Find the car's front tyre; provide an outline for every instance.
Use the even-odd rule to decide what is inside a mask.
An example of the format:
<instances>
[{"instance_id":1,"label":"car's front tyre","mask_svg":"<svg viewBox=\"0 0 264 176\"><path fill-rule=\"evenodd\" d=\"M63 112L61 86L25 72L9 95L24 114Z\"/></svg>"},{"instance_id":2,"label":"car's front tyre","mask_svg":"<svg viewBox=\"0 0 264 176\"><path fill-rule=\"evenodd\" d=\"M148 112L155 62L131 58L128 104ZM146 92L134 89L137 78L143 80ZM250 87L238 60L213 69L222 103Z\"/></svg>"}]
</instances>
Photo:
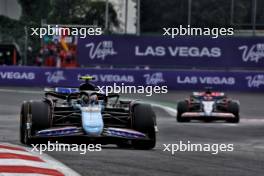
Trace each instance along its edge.
<instances>
[{"instance_id":1,"label":"car's front tyre","mask_svg":"<svg viewBox=\"0 0 264 176\"><path fill-rule=\"evenodd\" d=\"M155 119L155 114L153 110L152 109L151 105L147 104L135 104L133 108L133 118L132 122L133 128L134 129L147 135L149 139L147 140L134 140L132 141L132 145L135 149L139 149L148 150L154 148L156 144L156 139L155 124L156 126Z\"/></svg>"},{"instance_id":2,"label":"car's front tyre","mask_svg":"<svg viewBox=\"0 0 264 176\"><path fill-rule=\"evenodd\" d=\"M48 103L41 101L32 101L28 102L24 102L21 107L20 122L20 142L23 144L29 145L34 142L32 136L35 135L35 132L40 130L49 128L51 126L50 119L50 107Z\"/></svg>"},{"instance_id":3,"label":"car's front tyre","mask_svg":"<svg viewBox=\"0 0 264 176\"><path fill-rule=\"evenodd\" d=\"M29 142L29 138L28 137L26 123L27 117L29 113L29 102L24 102L21 107L20 118L20 142L23 144L27 144Z\"/></svg>"},{"instance_id":4,"label":"car's front tyre","mask_svg":"<svg viewBox=\"0 0 264 176\"><path fill-rule=\"evenodd\" d=\"M234 123L239 123L240 119L239 112L239 104L236 102L233 101L229 102L227 107L227 111L231 113L235 116L235 118L229 119L228 118L227 122Z\"/></svg>"},{"instance_id":5,"label":"car's front tyre","mask_svg":"<svg viewBox=\"0 0 264 176\"><path fill-rule=\"evenodd\" d=\"M189 119L184 118L183 119L182 114L189 111L188 102L186 101L180 101L179 103L178 101L177 108L177 116L176 118L177 122L188 122L191 120Z\"/></svg>"}]
</instances>

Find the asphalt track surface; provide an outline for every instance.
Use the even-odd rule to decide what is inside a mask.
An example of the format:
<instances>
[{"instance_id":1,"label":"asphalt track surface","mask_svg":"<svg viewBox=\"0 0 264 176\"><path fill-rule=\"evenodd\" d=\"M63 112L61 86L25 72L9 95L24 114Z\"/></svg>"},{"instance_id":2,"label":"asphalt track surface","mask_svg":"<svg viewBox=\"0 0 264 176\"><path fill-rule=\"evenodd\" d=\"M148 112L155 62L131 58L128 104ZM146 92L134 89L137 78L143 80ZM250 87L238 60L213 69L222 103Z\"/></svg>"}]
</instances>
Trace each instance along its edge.
<instances>
[{"instance_id":1,"label":"asphalt track surface","mask_svg":"<svg viewBox=\"0 0 264 176\"><path fill-rule=\"evenodd\" d=\"M188 123L176 123L175 117L171 115L161 108L155 108L159 129L156 148L150 151L127 149L119 149L112 145L103 147L102 152L89 152L82 156L77 152L46 152L51 156L67 165L84 176L97 175L147 175L151 176L156 175L183 175L208 176L212 175L217 176L242 176L246 175L251 176L263 176L264 168L264 94L256 93L229 93L231 97L239 99L241 104L241 122L238 124L231 124L219 122L213 123L194 122ZM21 90L19 88L0 88L0 141L19 144L18 137L19 118L20 104L25 100L41 98L42 94L29 92L16 92L12 90ZM176 152L173 156L171 153L163 151L164 147L163 144L178 144L180 140L185 142L189 141L192 143L215 143L219 144L224 143L230 143L234 144L234 152L221 152L216 155L206 152ZM151 97L139 96L132 95L131 97L143 98L152 101L165 102L173 107L179 99L185 98L190 92L170 92L165 95L155 95ZM26 89L31 91L33 89ZM8 91L2 90L8 89Z\"/></svg>"}]
</instances>

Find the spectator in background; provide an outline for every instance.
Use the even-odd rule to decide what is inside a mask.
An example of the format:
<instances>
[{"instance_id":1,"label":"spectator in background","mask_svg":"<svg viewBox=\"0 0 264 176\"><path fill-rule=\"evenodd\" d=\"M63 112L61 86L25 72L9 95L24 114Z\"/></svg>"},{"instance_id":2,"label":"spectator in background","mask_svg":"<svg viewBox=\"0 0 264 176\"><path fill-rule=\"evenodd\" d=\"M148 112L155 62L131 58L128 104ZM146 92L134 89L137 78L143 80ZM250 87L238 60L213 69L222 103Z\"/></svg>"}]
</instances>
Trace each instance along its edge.
<instances>
[{"instance_id":1,"label":"spectator in background","mask_svg":"<svg viewBox=\"0 0 264 176\"><path fill-rule=\"evenodd\" d=\"M44 65L43 64L43 58L41 54L38 54L35 61L35 65L40 66Z\"/></svg>"},{"instance_id":2,"label":"spectator in background","mask_svg":"<svg viewBox=\"0 0 264 176\"><path fill-rule=\"evenodd\" d=\"M64 49L61 45L56 39L55 41L51 41L48 43L43 45L40 50L39 53L35 59L35 65L40 66L59 67L57 68L64 67L75 67L77 66L76 55L76 46L74 45L68 44L67 49Z\"/></svg>"}]
</instances>

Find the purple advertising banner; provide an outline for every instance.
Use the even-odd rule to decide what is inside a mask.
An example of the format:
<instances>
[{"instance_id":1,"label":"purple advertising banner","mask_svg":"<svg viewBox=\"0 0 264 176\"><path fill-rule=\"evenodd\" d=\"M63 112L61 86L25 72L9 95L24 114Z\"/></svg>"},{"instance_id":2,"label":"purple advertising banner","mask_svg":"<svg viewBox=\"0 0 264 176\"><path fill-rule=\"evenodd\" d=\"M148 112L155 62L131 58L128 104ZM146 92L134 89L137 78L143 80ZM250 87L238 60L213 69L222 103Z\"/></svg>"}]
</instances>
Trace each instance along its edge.
<instances>
[{"instance_id":1,"label":"purple advertising banner","mask_svg":"<svg viewBox=\"0 0 264 176\"><path fill-rule=\"evenodd\" d=\"M229 37L213 39L209 37L180 37L172 39L173 38L158 36L143 36L139 37L135 36L92 36L90 37L78 40L78 58L80 65L125 65L132 66L139 65L160 66L183 67L192 68L194 67L199 68L203 67L210 68L228 68L232 67L249 68L249 67L254 68L264 69L264 37Z\"/></svg>"},{"instance_id":2,"label":"purple advertising banner","mask_svg":"<svg viewBox=\"0 0 264 176\"><path fill-rule=\"evenodd\" d=\"M94 76L95 80L93 81L95 85L102 86L113 86L115 82L118 86L124 83L124 85L147 86L168 86L168 90L200 90L206 87L211 87L216 90L239 91L253 91L264 92L264 72L252 72L240 71L242 72L234 71L230 72L212 71L186 71L152 70L133 70L111 69L59 69L53 68L31 67L15 67L2 66L0 69L0 86L33 86L37 87L50 86L78 86L82 82L78 81L78 75L89 75Z\"/></svg>"}]
</instances>

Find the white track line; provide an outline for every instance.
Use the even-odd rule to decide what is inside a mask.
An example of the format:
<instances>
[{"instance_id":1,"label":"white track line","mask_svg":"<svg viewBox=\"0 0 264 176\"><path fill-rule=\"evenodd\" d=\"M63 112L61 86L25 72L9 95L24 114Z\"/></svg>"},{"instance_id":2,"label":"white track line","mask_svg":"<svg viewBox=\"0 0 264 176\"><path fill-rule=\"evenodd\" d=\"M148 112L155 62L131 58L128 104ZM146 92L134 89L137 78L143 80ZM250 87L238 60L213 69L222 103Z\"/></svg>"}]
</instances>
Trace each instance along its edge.
<instances>
[{"instance_id":1,"label":"white track line","mask_svg":"<svg viewBox=\"0 0 264 176\"><path fill-rule=\"evenodd\" d=\"M0 153L6 153L17 154L31 156L35 156L35 154L25 151L15 151L13 150L0 148Z\"/></svg>"},{"instance_id":2,"label":"white track line","mask_svg":"<svg viewBox=\"0 0 264 176\"><path fill-rule=\"evenodd\" d=\"M0 170L2 165L2 167L9 166L28 166L40 168L56 170L65 175L66 176L80 176L79 174L74 171L58 161L54 159L46 154L39 154L41 153L31 151L31 148L27 147L24 147L7 143L0 143L1 146L0 151L0 155L4 153L17 154L31 156L33 156L41 159L44 162L38 161L33 161L25 159L13 158L0 158ZM44 174L28 174L8 173L0 173L0 176L28 176L41 176ZM7 149L2 146L14 147L18 148L17 150L15 149ZM24 151L18 150L22 149L26 151Z\"/></svg>"},{"instance_id":3,"label":"white track line","mask_svg":"<svg viewBox=\"0 0 264 176\"><path fill-rule=\"evenodd\" d=\"M48 176L45 174L46 175L42 174L29 174L25 173L21 174L17 173L15 175L12 173L0 173L0 176Z\"/></svg>"},{"instance_id":4,"label":"white track line","mask_svg":"<svg viewBox=\"0 0 264 176\"><path fill-rule=\"evenodd\" d=\"M35 167L42 168L57 169L57 167L53 165L52 167L49 163L36 161L32 161L20 159L0 159L0 165L3 166L30 166Z\"/></svg>"}]
</instances>

